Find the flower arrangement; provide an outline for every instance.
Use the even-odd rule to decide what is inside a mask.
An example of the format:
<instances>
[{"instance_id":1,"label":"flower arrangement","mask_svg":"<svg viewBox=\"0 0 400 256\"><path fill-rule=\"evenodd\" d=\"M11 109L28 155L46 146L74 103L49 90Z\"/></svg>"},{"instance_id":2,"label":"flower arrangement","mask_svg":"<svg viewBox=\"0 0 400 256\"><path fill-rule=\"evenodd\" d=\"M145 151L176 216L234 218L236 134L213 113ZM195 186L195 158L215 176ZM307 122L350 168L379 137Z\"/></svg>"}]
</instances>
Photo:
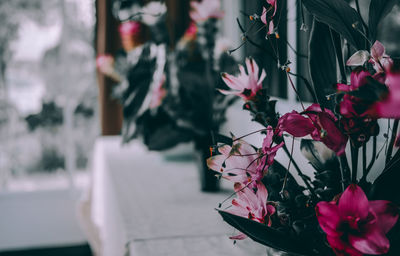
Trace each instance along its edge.
<instances>
[{"instance_id":1,"label":"flower arrangement","mask_svg":"<svg viewBox=\"0 0 400 256\"><path fill-rule=\"evenodd\" d=\"M114 57L109 55L99 56L97 62L98 70L117 82L113 95L120 100L123 107L124 120L122 133L124 142L128 142L134 138L141 137L150 150L164 150L172 147L181 142L194 141L198 148L205 147L208 152L208 144L202 142L209 139L211 133L218 132L219 127L225 120L225 109L233 102L234 98L227 98L218 93L216 89L227 89L219 74L224 71L231 72L236 72L236 60L226 52L230 46L217 39L217 20L223 16L219 1L210 0L187 2L181 7L187 11L183 17L173 17L173 10L167 9L172 7L162 1L150 1L144 6L141 1L129 0L131 1L115 1L113 13L122 22L119 29L123 51Z\"/></svg>"},{"instance_id":2,"label":"flower arrangement","mask_svg":"<svg viewBox=\"0 0 400 256\"><path fill-rule=\"evenodd\" d=\"M277 60L279 70L286 73L289 83L294 75L304 81L314 99L314 103L306 107L297 94L302 108L282 115L275 110L275 100L271 100L262 84L267 74L252 58L246 58L245 66L239 66L240 74L222 73L222 79L230 89L219 90L222 94L239 96L244 102L243 109L251 114L254 121L262 125L263 129L253 132L263 134L262 147L257 147L245 142L245 136L230 138L229 142L219 142L211 147L213 154L207 161L208 167L220 177L232 182L236 196L229 206L219 204L218 211L225 221L241 232L230 239L239 240L249 237L260 244L294 255L400 255L399 205L400 201L398 183L400 176L400 140L397 134L400 115L400 61L386 54L384 45L376 40L379 22L393 7L394 1L371 0L367 22L362 18L358 0L354 9L345 0L301 0L298 4L287 8L306 8L313 18L308 57L311 80L291 72L290 61L282 60L276 55L271 57ZM266 40L279 39L277 31L283 1L267 0L261 14L250 15L251 27L257 27L266 33ZM300 149L314 170L314 178L304 173L311 166L299 166L293 153L294 140L300 140ZM280 151L289 159L287 168L279 163L275 158ZM245 41L264 49L249 38L249 33L239 23ZM377 136L385 138L385 152L378 150ZM383 119L387 119L389 129L380 129ZM376 160L379 155L385 155L383 163Z\"/></svg>"}]
</instances>

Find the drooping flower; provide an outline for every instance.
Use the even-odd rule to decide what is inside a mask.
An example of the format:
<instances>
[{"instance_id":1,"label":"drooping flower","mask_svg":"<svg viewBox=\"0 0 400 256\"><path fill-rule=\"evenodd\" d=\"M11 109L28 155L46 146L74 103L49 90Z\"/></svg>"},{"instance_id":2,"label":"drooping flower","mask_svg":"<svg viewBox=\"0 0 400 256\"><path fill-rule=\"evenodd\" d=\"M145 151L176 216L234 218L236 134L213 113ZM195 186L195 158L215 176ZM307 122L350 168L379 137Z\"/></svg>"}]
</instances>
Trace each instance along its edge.
<instances>
[{"instance_id":1,"label":"drooping flower","mask_svg":"<svg viewBox=\"0 0 400 256\"><path fill-rule=\"evenodd\" d=\"M273 144L274 132L272 127L268 125L267 129L267 133L266 136L263 141L262 148L262 152L264 156L262 159L261 163L258 168L262 168L264 169L272 165L277 152L284 144L283 140L280 144L273 146Z\"/></svg>"},{"instance_id":2,"label":"drooping flower","mask_svg":"<svg viewBox=\"0 0 400 256\"><path fill-rule=\"evenodd\" d=\"M377 102L372 106L370 110L371 114L377 117L384 118L392 118L399 119L400 117L400 71L389 71L386 76L386 84L388 88L389 92L387 96L382 100Z\"/></svg>"},{"instance_id":3,"label":"drooping flower","mask_svg":"<svg viewBox=\"0 0 400 256\"><path fill-rule=\"evenodd\" d=\"M225 73L222 74L222 78L225 83L228 87L232 89L231 91L223 90L218 90L222 93L227 95L232 94L242 97L246 101L253 99L256 95L258 91L262 89L262 82L266 76L265 70L263 68L259 78L259 68L256 62L251 58L246 59L247 74L243 65L239 65L240 74L236 77L232 75Z\"/></svg>"},{"instance_id":4,"label":"drooping flower","mask_svg":"<svg viewBox=\"0 0 400 256\"><path fill-rule=\"evenodd\" d=\"M190 15L191 19L196 22L203 22L211 18L213 18L218 19L223 17L224 13L221 9L221 5L220 0L202 0L201 2L191 1L191 5L192 11L191 9Z\"/></svg>"},{"instance_id":5,"label":"drooping flower","mask_svg":"<svg viewBox=\"0 0 400 256\"><path fill-rule=\"evenodd\" d=\"M270 217L276 212L275 207L267 201L268 196L268 192L264 185L260 182L256 182L256 193L251 189L244 186L240 183L235 183L234 188L238 198L232 199L232 207L226 212L239 216L253 220L257 222L271 226L271 221ZM231 237L230 239L241 240L247 237L243 234L239 234L239 235Z\"/></svg>"},{"instance_id":6,"label":"drooping flower","mask_svg":"<svg viewBox=\"0 0 400 256\"><path fill-rule=\"evenodd\" d=\"M254 188L254 181L258 181L262 179L264 174L260 168L258 168L260 161L260 155L251 145L246 142L242 140L238 140L233 143L232 147L228 145L225 145L218 148L220 155L216 155L211 157L207 159L207 164L209 168L215 171L220 173L222 177L226 179L236 183L236 182L244 184L253 183L249 186Z\"/></svg>"},{"instance_id":7,"label":"drooping flower","mask_svg":"<svg viewBox=\"0 0 400 256\"><path fill-rule=\"evenodd\" d=\"M263 8L263 12L260 18L263 23L268 27L267 34L268 35L270 35L274 33L275 29L273 20L272 17L268 23L267 16L267 12L268 12L266 8L264 6Z\"/></svg>"},{"instance_id":8,"label":"drooping flower","mask_svg":"<svg viewBox=\"0 0 400 256\"><path fill-rule=\"evenodd\" d=\"M121 81L121 78L114 68L114 57L108 54L102 54L104 55L99 55L96 59L96 65L99 71L105 75L115 80L116 81Z\"/></svg>"},{"instance_id":9,"label":"drooping flower","mask_svg":"<svg viewBox=\"0 0 400 256\"><path fill-rule=\"evenodd\" d=\"M295 137L303 137L310 134L314 140L323 142L326 146L334 151L338 155L344 154L348 138L340 130L337 125L338 121L332 112L328 109L322 110L318 104L313 104L301 114L295 111L286 114L281 117L278 122L278 130L281 135L284 131Z\"/></svg>"},{"instance_id":10,"label":"drooping flower","mask_svg":"<svg viewBox=\"0 0 400 256\"><path fill-rule=\"evenodd\" d=\"M275 17L277 9L277 0L266 0L267 2L270 6L268 9L264 7L263 8L262 14L260 18L263 23L268 27L267 34L268 35L274 34L275 33L278 38L278 34L276 33L275 32L275 27L273 18ZM271 10L273 10L273 14L269 14ZM268 15L268 19L267 17Z\"/></svg>"},{"instance_id":11,"label":"drooping flower","mask_svg":"<svg viewBox=\"0 0 400 256\"><path fill-rule=\"evenodd\" d=\"M378 133L379 129L376 118L374 118L367 112L372 102L355 97L349 94L345 94L339 104L339 110L341 117L340 122L343 128L353 141L354 145L359 146L369 140L370 136L376 135ZM354 91L364 86L369 86L367 78L370 77L371 79L375 77L379 78L380 74L376 74L373 76L362 67L358 67L351 72L351 81L350 85L342 84L337 84L337 88L339 92L349 92Z\"/></svg>"},{"instance_id":12,"label":"drooping flower","mask_svg":"<svg viewBox=\"0 0 400 256\"><path fill-rule=\"evenodd\" d=\"M383 200L369 201L363 191L359 186L352 184L342 194L338 202L319 202L316 207L316 215L321 228L327 235L328 242L337 255L361 256L365 254L375 255L380 254L384 254L388 252L390 245L386 235L398 220L399 210L393 203Z\"/></svg>"},{"instance_id":13,"label":"drooping flower","mask_svg":"<svg viewBox=\"0 0 400 256\"><path fill-rule=\"evenodd\" d=\"M373 45L370 50L370 52L363 50L358 51L351 56L346 63L349 66L359 66L363 65L366 61L368 61L372 64L374 68L378 73L390 70L391 66L393 65L393 61L385 52L385 48L380 41L377 40Z\"/></svg>"}]
</instances>

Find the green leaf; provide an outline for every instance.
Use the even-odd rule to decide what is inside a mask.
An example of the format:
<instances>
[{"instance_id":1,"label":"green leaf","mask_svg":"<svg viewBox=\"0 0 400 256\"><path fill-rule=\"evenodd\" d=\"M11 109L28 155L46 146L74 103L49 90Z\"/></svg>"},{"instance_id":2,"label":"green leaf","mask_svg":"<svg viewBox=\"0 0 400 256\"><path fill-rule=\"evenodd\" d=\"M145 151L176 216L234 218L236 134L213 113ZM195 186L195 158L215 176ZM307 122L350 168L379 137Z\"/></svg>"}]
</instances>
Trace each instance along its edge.
<instances>
[{"instance_id":1,"label":"green leaf","mask_svg":"<svg viewBox=\"0 0 400 256\"><path fill-rule=\"evenodd\" d=\"M358 50L365 48L365 41L361 33L354 28L352 24L357 24L360 29L362 29L361 27L362 21L359 15L346 1L342 0L303 0L303 4L312 15L319 21L327 25L331 28L337 32Z\"/></svg>"},{"instance_id":2,"label":"green leaf","mask_svg":"<svg viewBox=\"0 0 400 256\"><path fill-rule=\"evenodd\" d=\"M329 27L323 23L319 22L314 19L309 44L309 61L310 73L312 81L319 103L328 108L326 96L335 93L335 84L337 83L336 60L335 49Z\"/></svg>"},{"instance_id":3,"label":"green leaf","mask_svg":"<svg viewBox=\"0 0 400 256\"><path fill-rule=\"evenodd\" d=\"M370 193L370 199L375 200L388 200L397 204L400 205L400 186L398 185L400 178L400 151L397 151L396 153L386 166L382 173L374 182L371 188Z\"/></svg>"},{"instance_id":4,"label":"green leaf","mask_svg":"<svg viewBox=\"0 0 400 256\"><path fill-rule=\"evenodd\" d=\"M221 210L217 210L224 220L229 224L245 234L253 240L257 242L275 249L289 253L292 255L298 256L315 255L311 250L305 247L305 243L299 239L291 235L277 230L269 227L265 225L243 217L237 216Z\"/></svg>"},{"instance_id":5,"label":"green leaf","mask_svg":"<svg viewBox=\"0 0 400 256\"><path fill-rule=\"evenodd\" d=\"M378 31L378 27L380 20L384 18L392 9L398 0L371 0L369 8L369 22L368 26L369 26L370 37L369 37L372 43L376 40L377 35Z\"/></svg>"}]
</instances>

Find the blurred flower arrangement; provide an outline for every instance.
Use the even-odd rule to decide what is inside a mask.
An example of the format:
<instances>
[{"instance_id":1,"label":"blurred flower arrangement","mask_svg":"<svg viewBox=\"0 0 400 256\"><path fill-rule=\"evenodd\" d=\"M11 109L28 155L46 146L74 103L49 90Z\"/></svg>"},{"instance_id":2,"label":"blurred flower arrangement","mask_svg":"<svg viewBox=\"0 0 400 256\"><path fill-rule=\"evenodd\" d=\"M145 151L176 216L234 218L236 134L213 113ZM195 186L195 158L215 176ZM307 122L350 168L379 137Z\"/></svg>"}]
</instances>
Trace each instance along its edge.
<instances>
[{"instance_id":1,"label":"blurred flower arrangement","mask_svg":"<svg viewBox=\"0 0 400 256\"><path fill-rule=\"evenodd\" d=\"M264 137L261 148L248 144L245 140L246 135L239 137L232 136L231 141L218 143L211 147L213 154L207 161L208 166L219 176L234 183L235 197L227 208L221 203L218 210L224 220L241 232L231 238L235 240L250 238L259 243L290 255L400 255L400 233L398 221L399 214L400 194L398 183L400 179L400 159L398 127L400 116L400 62L396 58L388 56L383 45L376 38L380 20L393 8L395 1L371 0L367 24L362 18L359 4L356 0L356 10L343 0L297 0L298 5L287 8L306 8L313 18L308 57L311 81L290 71L290 61L280 60L277 55L270 56L277 60L279 70L286 73L288 80L297 92L291 77L296 76L304 81L316 102L306 108L298 95L301 109L280 115L275 109L275 101L270 99L262 85L267 73L251 58L246 59L245 66L239 66L240 74L222 73L222 79L231 90L220 90L221 94L239 96L244 102L243 109L249 112L255 121L265 127L248 135L260 132ZM250 15L251 28L256 27L266 35L266 40L279 39L277 28L282 10L282 0L267 0L261 14ZM309 166L299 166L293 154L294 140L300 140L301 151L314 169L314 178L305 174ZM386 139L385 161L380 167L376 158L382 152L377 149L377 136L383 134ZM280 150L290 159L286 168L274 158ZM264 48L254 43L239 22L245 42ZM388 119L388 131L380 131L379 119ZM303 22L302 29L307 28Z\"/></svg>"},{"instance_id":2,"label":"blurred flower arrangement","mask_svg":"<svg viewBox=\"0 0 400 256\"><path fill-rule=\"evenodd\" d=\"M210 134L218 131L220 126L225 120L225 111L228 105L232 103L234 98L227 98L217 92L216 88L222 88L227 89L220 76L221 71L236 72L236 60L226 52L231 47L223 40L217 40L217 20L223 16L219 1L206 0L202 2L188 1L178 8L187 9L184 17L175 17L172 10L167 11L170 6L162 1L151 1L144 5L139 1L114 1L113 13L121 22L119 29L123 50L116 56L106 55L98 56L97 65L99 70L118 83L114 90L114 96L119 99L123 106L124 123L122 133L124 142L128 142L137 137L142 137L149 150L162 150L170 148L181 142L194 141L197 147L208 149Z\"/></svg>"}]
</instances>

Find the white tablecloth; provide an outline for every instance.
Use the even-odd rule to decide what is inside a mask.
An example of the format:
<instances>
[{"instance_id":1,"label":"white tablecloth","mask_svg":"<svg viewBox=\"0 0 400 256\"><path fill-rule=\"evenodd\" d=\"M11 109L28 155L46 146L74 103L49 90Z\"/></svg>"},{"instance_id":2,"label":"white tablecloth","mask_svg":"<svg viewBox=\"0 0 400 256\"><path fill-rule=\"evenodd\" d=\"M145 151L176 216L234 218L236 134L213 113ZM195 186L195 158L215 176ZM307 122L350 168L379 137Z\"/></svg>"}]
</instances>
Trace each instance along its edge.
<instances>
[{"instance_id":1,"label":"white tablecloth","mask_svg":"<svg viewBox=\"0 0 400 256\"><path fill-rule=\"evenodd\" d=\"M144 256L222 256L226 255L235 256L265 255L265 248L249 240L240 242L235 245L227 237L233 234L234 229L226 224L214 209L220 202L229 196L232 191L228 190L218 193L201 193L196 164L191 161L167 161L160 153L147 151L143 145L135 141L128 145L121 145L121 137L102 137L96 142L92 168L92 184L89 196L83 204L81 211L90 242L97 254L105 256L121 256L125 255Z\"/></svg>"}]
</instances>

